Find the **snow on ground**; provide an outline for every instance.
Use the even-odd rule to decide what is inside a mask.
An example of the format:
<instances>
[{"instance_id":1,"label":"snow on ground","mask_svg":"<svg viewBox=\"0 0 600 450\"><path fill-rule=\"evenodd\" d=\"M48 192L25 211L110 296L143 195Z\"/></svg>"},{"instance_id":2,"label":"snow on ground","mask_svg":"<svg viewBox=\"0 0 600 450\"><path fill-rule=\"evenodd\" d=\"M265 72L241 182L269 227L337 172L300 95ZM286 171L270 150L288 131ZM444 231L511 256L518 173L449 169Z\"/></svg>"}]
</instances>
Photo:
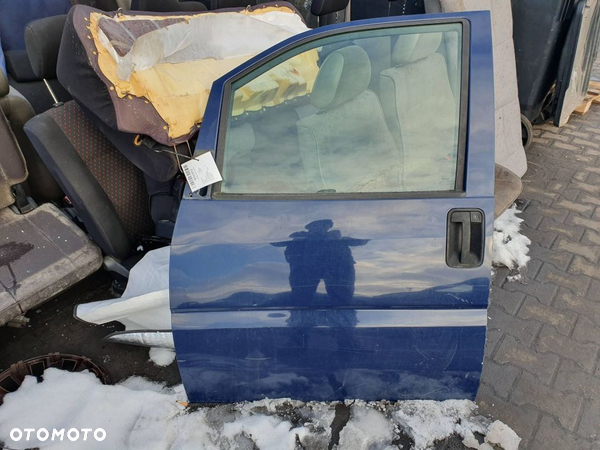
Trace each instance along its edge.
<instances>
[{"instance_id":1,"label":"snow on ground","mask_svg":"<svg viewBox=\"0 0 600 450\"><path fill-rule=\"evenodd\" d=\"M165 367L173 363L176 357L176 354L174 350L165 348L150 348L149 353L149 359L156 365L160 367Z\"/></svg>"},{"instance_id":2,"label":"snow on ground","mask_svg":"<svg viewBox=\"0 0 600 450\"><path fill-rule=\"evenodd\" d=\"M41 383L29 376L16 392L6 395L0 410L0 443L11 449L39 448L44 449L136 449L151 450L174 449L258 449L262 450L327 449L331 438L331 426L335 416L336 403L300 402L287 399L260 401L200 408L188 407L182 385L172 388L137 377L132 377L117 385L105 386L91 373L72 373L48 368ZM493 443L496 449L516 450L520 440L510 428L500 422L493 422L476 414L475 403L464 400L449 400L442 402L425 401L377 402L347 401L351 417L339 434L338 450L380 450L397 449L399 437L411 437L416 450L431 449L435 441L454 435L459 435L470 448L490 450ZM39 440L35 431L27 440L14 441L9 435L14 428L40 430L66 429L105 429L106 437L101 443L94 440L91 433L87 440ZM474 433L485 437L485 442L478 442Z\"/></svg>"},{"instance_id":3,"label":"snow on ground","mask_svg":"<svg viewBox=\"0 0 600 450\"><path fill-rule=\"evenodd\" d=\"M528 255L529 251L530 239L520 233L521 223L524 221L516 215L521 212L514 205L508 209L494 221L493 250L493 264L509 268L514 275L509 276L512 282L520 279L520 270L524 268L530 259Z\"/></svg>"}]
</instances>

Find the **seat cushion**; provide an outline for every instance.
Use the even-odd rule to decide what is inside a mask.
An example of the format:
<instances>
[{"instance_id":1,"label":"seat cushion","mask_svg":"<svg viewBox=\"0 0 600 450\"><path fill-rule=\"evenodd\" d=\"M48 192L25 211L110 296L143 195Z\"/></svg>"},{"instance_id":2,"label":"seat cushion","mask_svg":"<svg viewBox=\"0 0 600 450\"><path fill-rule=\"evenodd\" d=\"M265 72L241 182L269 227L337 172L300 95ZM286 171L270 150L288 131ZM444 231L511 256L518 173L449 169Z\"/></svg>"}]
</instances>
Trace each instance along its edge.
<instances>
[{"instance_id":1,"label":"seat cushion","mask_svg":"<svg viewBox=\"0 0 600 450\"><path fill-rule=\"evenodd\" d=\"M142 172L124 157L91 122L74 102L69 102L61 107L55 108L33 118L26 124L24 129L42 159L74 206L88 233L104 252L119 259L127 258L133 250L133 238L137 235L153 234L154 228L148 206L149 199Z\"/></svg>"},{"instance_id":2,"label":"seat cushion","mask_svg":"<svg viewBox=\"0 0 600 450\"><path fill-rule=\"evenodd\" d=\"M0 326L44 302L80 281L98 269L102 263L102 255L97 246L72 222L52 204L45 204L25 215L18 215L8 208L0 210L0 235L4 237L0 245Z\"/></svg>"},{"instance_id":3,"label":"seat cushion","mask_svg":"<svg viewBox=\"0 0 600 450\"><path fill-rule=\"evenodd\" d=\"M69 102L59 108L53 108L47 112L61 129L97 181L106 193L117 212L129 237L133 238L137 234L152 234L153 227L148 208L148 197L145 182L142 172L124 157L93 124L75 102Z\"/></svg>"}]
</instances>

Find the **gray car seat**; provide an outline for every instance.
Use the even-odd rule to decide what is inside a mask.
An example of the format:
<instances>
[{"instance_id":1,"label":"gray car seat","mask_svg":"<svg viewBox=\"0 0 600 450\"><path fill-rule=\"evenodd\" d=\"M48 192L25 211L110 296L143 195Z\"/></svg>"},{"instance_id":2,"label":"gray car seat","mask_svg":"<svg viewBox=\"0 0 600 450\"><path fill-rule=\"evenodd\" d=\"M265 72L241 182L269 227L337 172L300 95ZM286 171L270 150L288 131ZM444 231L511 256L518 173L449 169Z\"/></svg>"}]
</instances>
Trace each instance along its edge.
<instances>
[{"instance_id":1,"label":"gray car seat","mask_svg":"<svg viewBox=\"0 0 600 450\"><path fill-rule=\"evenodd\" d=\"M188 11L192 12L197 11L205 11L208 9L206 5L199 1L185 1L181 2L178 0L132 0L131 5L131 10L136 11L165 12L173 12Z\"/></svg>"},{"instance_id":2,"label":"gray car seat","mask_svg":"<svg viewBox=\"0 0 600 450\"><path fill-rule=\"evenodd\" d=\"M24 131L23 127L27 121L34 117L35 113L29 101L14 88L9 86L3 72L0 70L0 108L5 115L15 136L27 163L29 174L29 179L24 185L26 193L39 203L51 201L59 201L64 195L56 182L49 172L30 142Z\"/></svg>"},{"instance_id":3,"label":"gray car seat","mask_svg":"<svg viewBox=\"0 0 600 450\"><path fill-rule=\"evenodd\" d=\"M406 189L410 191L431 190L454 190L454 178L440 177L441 173L448 174L453 170L442 170L441 165L454 165L458 141L457 102L452 91L444 56L437 51L442 42L442 33L424 33L399 36L392 53L392 61L395 67L382 71L380 83L380 96L390 130L403 150L404 160L404 178Z\"/></svg>"},{"instance_id":4,"label":"gray car seat","mask_svg":"<svg viewBox=\"0 0 600 450\"><path fill-rule=\"evenodd\" d=\"M333 51L324 61L317 76L311 97L312 105L318 109L319 113L303 118L297 122L301 157L312 186L312 191L326 190L338 192L402 192L401 154L386 124L381 105L376 94L368 89L371 79L371 67L367 52L356 45Z\"/></svg>"},{"instance_id":5,"label":"gray car seat","mask_svg":"<svg viewBox=\"0 0 600 450\"><path fill-rule=\"evenodd\" d=\"M3 239L0 243L0 325L7 323L86 277L101 266L102 260L100 251L79 228L74 225L63 213L50 203L34 208L24 215L11 205L15 204L14 189L27 179L27 169L24 158L4 114L0 110L0 193L0 235Z\"/></svg>"},{"instance_id":6,"label":"gray car seat","mask_svg":"<svg viewBox=\"0 0 600 450\"><path fill-rule=\"evenodd\" d=\"M32 21L14 32L21 33L24 48L17 48L5 51L10 84L16 89L29 101L36 113L42 112L50 108L56 102L64 102L70 100L70 94L57 82L55 67L39 66L32 62L29 54L33 45L35 51L52 52L59 52L56 46L57 38L59 42L67 15L57 15Z\"/></svg>"}]
</instances>

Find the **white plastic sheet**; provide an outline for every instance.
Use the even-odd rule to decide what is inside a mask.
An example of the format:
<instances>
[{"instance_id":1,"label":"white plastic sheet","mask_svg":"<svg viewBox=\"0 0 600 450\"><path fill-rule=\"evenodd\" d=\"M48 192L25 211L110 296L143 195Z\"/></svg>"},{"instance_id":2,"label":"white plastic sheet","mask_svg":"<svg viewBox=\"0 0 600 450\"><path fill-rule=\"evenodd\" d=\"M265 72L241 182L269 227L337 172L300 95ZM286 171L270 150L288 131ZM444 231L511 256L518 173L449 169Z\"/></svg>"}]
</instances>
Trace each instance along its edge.
<instances>
[{"instance_id":1,"label":"white plastic sheet","mask_svg":"<svg viewBox=\"0 0 600 450\"><path fill-rule=\"evenodd\" d=\"M169 304L169 269L170 247L167 246L147 253L131 270L128 284L121 298L88 303L78 305L75 312L75 316L84 321L97 324L102 324L112 321L117 321L125 325L127 331L132 330L171 330L171 316Z\"/></svg>"}]
</instances>

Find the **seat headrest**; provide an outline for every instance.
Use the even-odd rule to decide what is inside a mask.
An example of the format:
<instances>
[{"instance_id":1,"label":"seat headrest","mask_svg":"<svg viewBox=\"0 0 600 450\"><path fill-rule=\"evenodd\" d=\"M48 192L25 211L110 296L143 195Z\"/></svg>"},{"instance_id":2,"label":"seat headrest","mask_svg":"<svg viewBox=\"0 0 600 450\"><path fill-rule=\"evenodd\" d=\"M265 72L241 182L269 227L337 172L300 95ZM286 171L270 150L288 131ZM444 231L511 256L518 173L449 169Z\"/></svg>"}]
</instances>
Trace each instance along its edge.
<instances>
[{"instance_id":1,"label":"seat headrest","mask_svg":"<svg viewBox=\"0 0 600 450\"><path fill-rule=\"evenodd\" d=\"M392 56L393 63L397 65L402 65L411 63L427 57L431 55L437 51L442 41L442 33L427 33L404 35L399 36L394 48Z\"/></svg>"},{"instance_id":2,"label":"seat headrest","mask_svg":"<svg viewBox=\"0 0 600 450\"><path fill-rule=\"evenodd\" d=\"M321 110L332 108L348 101L363 93L368 88L371 77L371 67L369 58L365 50L358 46L350 46L332 52L324 61L318 73L311 96L311 101L314 106Z\"/></svg>"},{"instance_id":3,"label":"seat headrest","mask_svg":"<svg viewBox=\"0 0 600 450\"><path fill-rule=\"evenodd\" d=\"M25 39L27 54L34 73L40 79L44 78L51 79L56 78L56 70L61 40L63 31L66 21L67 15L59 15L36 20L28 24L25 30Z\"/></svg>"},{"instance_id":4,"label":"seat headrest","mask_svg":"<svg viewBox=\"0 0 600 450\"><path fill-rule=\"evenodd\" d=\"M311 6L311 13L316 16L321 16L340 11L346 9L349 3L349 0L313 0Z\"/></svg>"}]
</instances>

